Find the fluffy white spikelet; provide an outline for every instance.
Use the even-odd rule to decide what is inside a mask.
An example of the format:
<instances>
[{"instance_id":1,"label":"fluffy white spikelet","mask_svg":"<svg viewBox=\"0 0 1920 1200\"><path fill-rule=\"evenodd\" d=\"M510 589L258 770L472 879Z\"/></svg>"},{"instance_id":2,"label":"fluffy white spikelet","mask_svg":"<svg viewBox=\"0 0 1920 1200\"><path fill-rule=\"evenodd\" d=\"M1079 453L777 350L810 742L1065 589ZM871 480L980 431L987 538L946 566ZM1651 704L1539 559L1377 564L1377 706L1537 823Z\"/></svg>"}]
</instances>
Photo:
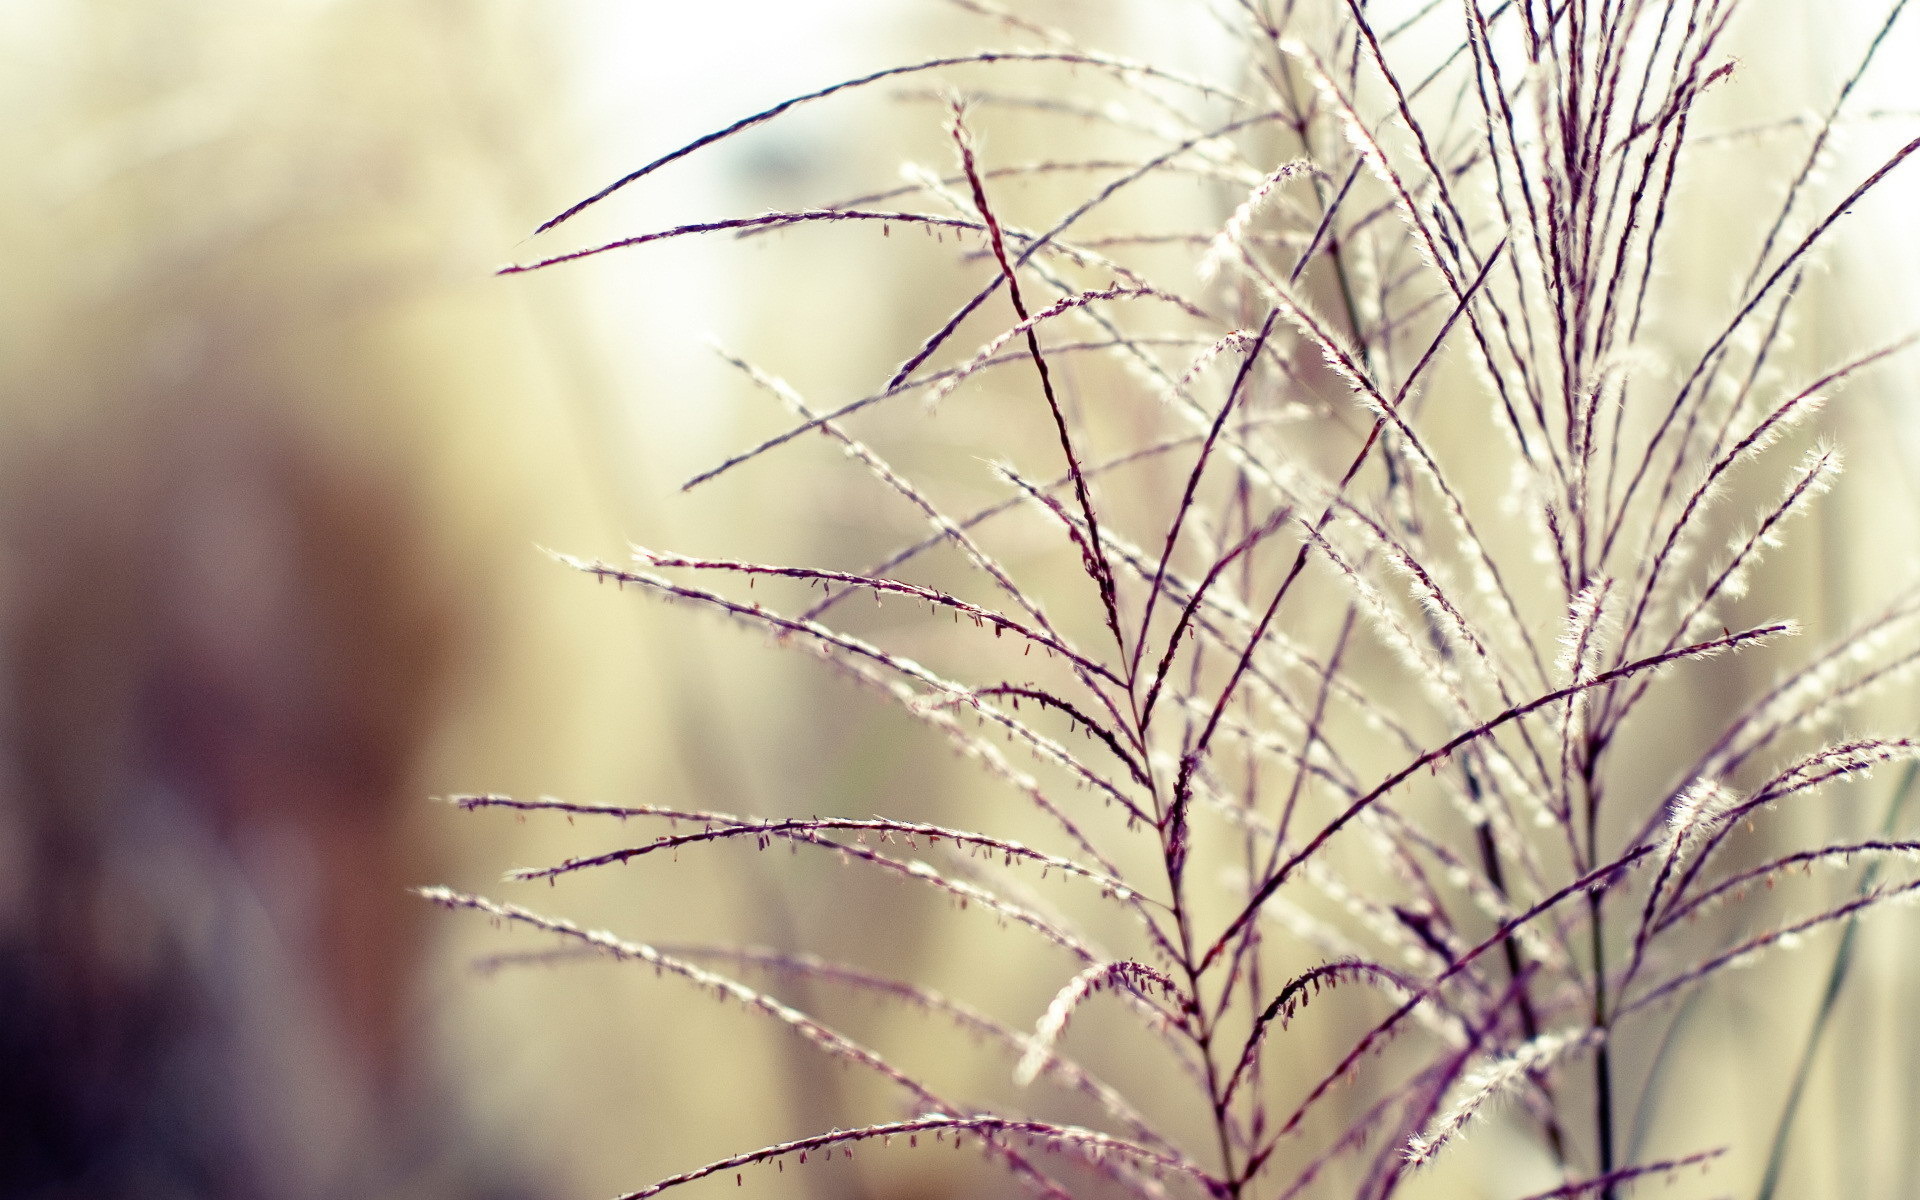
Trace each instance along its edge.
<instances>
[{"instance_id":1,"label":"fluffy white spikelet","mask_svg":"<svg viewBox=\"0 0 1920 1200\"><path fill-rule=\"evenodd\" d=\"M1204 281L1212 281L1236 251L1243 250L1246 230L1259 210L1277 191L1282 184L1295 175L1311 169L1311 164L1306 159L1297 159L1284 163L1255 186L1246 198L1232 213L1222 229L1212 240L1197 265L1197 275Z\"/></svg>"},{"instance_id":2,"label":"fluffy white spikelet","mask_svg":"<svg viewBox=\"0 0 1920 1200\"><path fill-rule=\"evenodd\" d=\"M1039 1022L1025 1053L1016 1068L1015 1081L1023 1086L1032 1083L1049 1061L1073 1013L1084 1000L1103 988L1145 986L1169 990L1170 981L1152 969L1131 961L1099 962L1080 972L1058 992Z\"/></svg>"},{"instance_id":3,"label":"fluffy white spikelet","mask_svg":"<svg viewBox=\"0 0 1920 1200\"><path fill-rule=\"evenodd\" d=\"M1212 364L1228 351L1250 347L1254 342L1254 336L1249 330L1237 329L1229 332L1209 345L1193 358L1178 379L1157 389L1162 403L1170 403L1178 397L1187 396L1192 385Z\"/></svg>"},{"instance_id":4,"label":"fluffy white spikelet","mask_svg":"<svg viewBox=\"0 0 1920 1200\"><path fill-rule=\"evenodd\" d=\"M1681 793L1674 803L1668 819L1668 838L1669 854L1677 860L1690 842L1700 833L1709 829L1737 805L1741 797L1715 777L1698 779Z\"/></svg>"},{"instance_id":5,"label":"fluffy white spikelet","mask_svg":"<svg viewBox=\"0 0 1920 1200\"><path fill-rule=\"evenodd\" d=\"M1819 393L1807 393L1790 399L1766 417L1737 449L1738 457L1751 458L1757 456L1775 444L1790 431L1818 413L1826 404L1826 395Z\"/></svg>"},{"instance_id":6,"label":"fluffy white spikelet","mask_svg":"<svg viewBox=\"0 0 1920 1200\"><path fill-rule=\"evenodd\" d=\"M1599 629L1607 614L1606 603L1612 584L1611 579L1600 579L1585 588L1572 599L1560 642L1561 652L1556 661L1557 676L1571 683L1594 676L1598 669L1602 639L1598 635Z\"/></svg>"},{"instance_id":7,"label":"fluffy white spikelet","mask_svg":"<svg viewBox=\"0 0 1920 1200\"><path fill-rule=\"evenodd\" d=\"M1903 738L1865 738L1828 746L1788 768L1767 785L1761 798L1784 796L1844 777L1861 774L1888 763L1911 761L1920 755L1920 742Z\"/></svg>"},{"instance_id":8,"label":"fluffy white spikelet","mask_svg":"<svg viewBox=\"0 0 1920 1200\"><path fill-rule=\"evenodd\" d=\"M1080 973L1057 993L1038 1025L1026 1051L1016 1068L1015 1079L1022 1087L1032 1083L1053 1053L1074 1009L1092 990L1097 981L1104 976L1108 968L1108 964L1096 964Z\"/></svg>"},{"instance_id":9,"label":"fluffy white spikelet","mask_svg":"<svg viewBox=\"0 0 1920 1200\"><path fill-rule=\"evenodd\" d=\"M1424 648L1409 630L1391 601L1341 554L1324 535L1309 526L1305 533L1321 552L1322 556L1348 584L1371 620L1371 624L1385 646L1396 656L1415 679L1421 681L1438 701L1449 704L1463 713L1471 711L1463 692L1458 672Z\"/></svg>"},{"instance_id":10,"label":"fluffy white spikelet","mask_svg":"<svg viewBox=\"0 0 1920 1200\"><path fill-rule=\"evenodd\" d=\"M1842 455L1836 447L1820 445L1809 451L1796 475L1796 482L1782 502L1766 519L1761 526L1745 537L1730 539L1729 548L1734 555L1716 592L1730 599L1738 599L1746 594L1751 570L1760 561L1762 549L1776 549L1782 544L1776 531L1780 525L1806 508L1814 500L1830 491L1842 468Z\"/></svg>"},{"instance_id":11,"label":"fluffy white spikelet","mask_svg":"<svg viewBox=\"0 0 1920 1200\"><path fill-rule=\"evenodd\" d=\"M1598 1042L1603 1032L1592 1028L1545 1034L1504 1055L1495 1058L1464 1078L1462 1092L1453 1105L1422 1132L1409 1139L1405 1152L1408 1163L1416 1168L1430 1161L1445 1144L1457 1137L1481 1108L1551 1061Z\"/></svg>"}]
</instances>

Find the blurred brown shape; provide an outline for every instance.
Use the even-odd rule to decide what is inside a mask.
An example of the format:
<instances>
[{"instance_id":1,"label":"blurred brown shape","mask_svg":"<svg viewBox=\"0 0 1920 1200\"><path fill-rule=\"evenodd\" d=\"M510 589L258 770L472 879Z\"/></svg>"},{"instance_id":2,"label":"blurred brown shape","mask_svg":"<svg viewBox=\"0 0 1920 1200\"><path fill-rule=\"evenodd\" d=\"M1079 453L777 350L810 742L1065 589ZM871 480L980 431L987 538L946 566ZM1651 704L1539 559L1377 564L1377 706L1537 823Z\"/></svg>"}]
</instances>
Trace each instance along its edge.
<instances>
[{"instance_id":1,"label":"blurred brown shape","mask_svg":"<svg viewBox=\"0 0 1920 1200\"><path fill-rule=\"evenodd\" d=\"M356 1143L355 1125L400 1102L412 1081L404 1008L419 915L403 890L422 870L401 826L409 764L436 713L459 613L434 598L421 571L405 495L393 482L328 458L268 410L205 399L68 439L11 498L9 529L13 581L6 634L13 701L13 770L23 842L6 986L15 1013L5 1088L19 1176L85 1180L85 1194L321 1195L291 1183L288 1154L320 1155L328 1134Z\"/></svg>"},{"instance_id":2,"label":"blurred brown shape","mask_svg":"<svg viewBox=\"0 0 1920 1200\"><path fill-rule=\"evenodd\" d=\"M416 69L418 47L448 34L434 5L342 4L292 15L179 4L43 6L49 50L73 57L5 143L40 172L0 197L0 215L41 231L16 264L0 374L12 435L0 461L0 1192L0 1196L303 1198L514 1195L469 1150L431 1072L414 1005L426 914L407 888L434 873L416 833L419 757L438 726L480 604L439 581L448 537L428 493L424 430L437 347L416 328L437 292L446 231L423 219L450 173L445 157L419 151L449 133L444 80Z\"/></svg>"}]
</instances>

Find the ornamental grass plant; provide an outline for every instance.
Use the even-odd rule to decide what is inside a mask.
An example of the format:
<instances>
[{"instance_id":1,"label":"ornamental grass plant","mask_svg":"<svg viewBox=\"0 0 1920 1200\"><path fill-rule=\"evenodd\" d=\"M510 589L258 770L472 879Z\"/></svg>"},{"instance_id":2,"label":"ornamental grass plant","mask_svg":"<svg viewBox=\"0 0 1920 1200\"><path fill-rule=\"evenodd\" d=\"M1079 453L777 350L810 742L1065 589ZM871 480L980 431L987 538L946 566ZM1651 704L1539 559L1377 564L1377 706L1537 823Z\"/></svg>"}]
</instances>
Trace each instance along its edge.
<instances>
[{"instance_id":1,"label":"ornamental grass plant","mask_svg":"<svg viewBox=\"0 0 1920 1200\"><path fill-rule=\"evenodd\" d=\"M658 873L731 844L831 857L1041 951L1038 1009L998 1012L914 978L792 947L648 944L646 928L599 933L546 904L430 888L429 899L544 936L508 961L603 957L653 968L662 988L752 1012L878 1085L882 1108L638 1187L629 1197L724 1187L785 1196L825 1160L964 1149L971 1195L1610 1198L1662 1180L1711 1195L1783 1192L1809 1075L1858 957L1856 918L1920 893L1905 803L1917 741L1904 714L1920 647L1920 589L1897 589L1844 628L1796 581L1842 462L1819 411L1907 368L1911 336L1810 355L1792 342L1851 223L1920 147L1857 95L1894 33L1906 0L1882 8L1814 112L1743 123L1742 25L1780 18L1769 0L1245 0L1166 4L1151 20L1203 23L1221 36L1207 71L1117 55L1019 12L964 0L995 47L905 63L790 98L648 162L543 223L547 239L625 188L672 188L672 167L812 106L898 103L939 133L940 158L817 207L719 218L552 253L506 270L632 269L648 243L690 237L878 238L919 271L933 239L946 264L916 288L954 301L862 395L805 396L761 364L725 358L788 422L686 485L694 494L801 442L826 446L893 544L863 560L788 565L643 546L626 562L563 559L597 580L766 636L769 654L800 652L914 726L908 753L957 755L993 787L960 818L928 796L844 796L836 811L737 812L714 796L625 803L468 795L458 805L579 820L580 854L511 877L551 883L621 865ZM1743 1005L1791 1009L1795 1035L1756 1047L1771 1122L1674 1109L1690 1041ZM920 1046L886 1053L798 1001L846 992L916 1017ZM987 1057L1004 1083L989 1097L952 1091L942 1056ZM1878 155L1862 170L1832 171L1836 141L1859 130ZM1802 943L1791 976L1732 972ZM834 315L794 301L793 319L830 341ZM1479 1128L1498 1132L1491 1155L1457 1145Z\"/></svg>"}]
</instances>

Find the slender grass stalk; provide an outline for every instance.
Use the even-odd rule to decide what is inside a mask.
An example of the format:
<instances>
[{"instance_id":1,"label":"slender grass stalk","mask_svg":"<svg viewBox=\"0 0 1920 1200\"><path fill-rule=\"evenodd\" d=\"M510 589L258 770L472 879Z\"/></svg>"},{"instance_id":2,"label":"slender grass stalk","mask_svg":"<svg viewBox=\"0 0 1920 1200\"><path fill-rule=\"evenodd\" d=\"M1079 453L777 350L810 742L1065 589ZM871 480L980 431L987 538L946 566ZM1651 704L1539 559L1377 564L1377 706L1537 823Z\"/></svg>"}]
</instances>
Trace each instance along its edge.
<instances>
[{"instance_id":1,"label":"slender grass stalk","mask_svg":"<svg viewBox=\"0 0 1920 1200\"><path fill-rule=\"evenodd\" d=\"M1878 838L1753 847L1788 808L1920 755L1920 738L1828 732L1920 674L1920 587L1820 650L1802 651L1763 561L1837 479L1839 450L1810 437L1824 404L1899 365L1914 336L1818 365L1790 354L1810 270L1920 147L1897 143L1831 186L1818 167L1906 5L1897 0L1819 118L1761 127L1802 142L1769 159L1781 201L1748 220L1756 181L1728 178L1714 158L1763 135L1726 128L1718 99L1748 87L1730 47L1767 0L1227 1L1206 11L1238 41L1237 62L1203 78L1117 55L986 0L960 0L1006 47L885 67L769 106L630 171L540 226L558 239L582 211L811 105L876 101L881 84L949 82L942 163L805 208L701 221L539 255L504 272L607 269L667 239L904 236L959 240L953 308L900 334L900 367L823 404L741 357L725 361L787 412L789 424L689 481L688 492L815 435L839 451L897 534L894 551L810 566L636 548L631 566L561 557L586 573L807 651L978 767L999 792L953 822L910 811L746 815L720 797L618 805L469 796L463 808L641 822L654 830L510 876L543 881L739 847L816 851L999 924L1052 958L1021 960L1053 996L1038 1014L994 1014L866 965L756 948L646 946L489 898L436 889L431 898L659 974L751 1011L882 1082L899 1107L692 1168L631 1194L642 1197L895 1143L969 1144L1032 1195L1390 1200L1436 1172L1460 1195L1612 1198L1698 1169L1730 1176L1736 1127L1690 1146L1652 1117L1681 1021L1647 1058L1654 1013L1712 1005L1708 982L1830 928L1842 937L1759 1184L1772 1200L1810 1068L1853 959L1858 915L1920 893L1920 880L1885 873L1920 851L1899 829L1911 768ZM1010 1058L1020 1100L973 1104L781 998L850 989L938 1019ZM909 398L1002 458L965 479L895 466ZM1823 906L1776 882L1864 857L1862 889ZM1168 1066L1150 1104L1102 1078L1102 1064L1149 1048ZM1490 1170L1454 1147L1497 1121L1529 1157ZM1078 1032L1096 1004L1130 1023L1109 1057ZM1002 158L994 136L1017 120L1055 149ZM1738 902L1746 932L1698 918Z\"/></svg>"}]
</instances>

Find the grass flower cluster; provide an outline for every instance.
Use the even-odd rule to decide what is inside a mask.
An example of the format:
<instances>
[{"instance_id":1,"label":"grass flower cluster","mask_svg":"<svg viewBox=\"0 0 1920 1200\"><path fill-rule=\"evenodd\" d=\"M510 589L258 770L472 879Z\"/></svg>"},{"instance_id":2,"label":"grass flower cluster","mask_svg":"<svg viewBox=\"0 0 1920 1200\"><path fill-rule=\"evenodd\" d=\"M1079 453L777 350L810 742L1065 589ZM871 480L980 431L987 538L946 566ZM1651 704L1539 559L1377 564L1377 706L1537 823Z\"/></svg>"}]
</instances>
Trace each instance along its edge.
<instances>
[{"instance_id":1,"label":"grass flower cluster","mask_svg":"<svg viewBox=\"0 0 1920 1200\"><path fill-rule=\"evenodd\" d=\"M1749 86L1729 45L1762 0L1237 0L1177 7L1231 31L1235 60L1214 79L1105 54L1024 15L968 0L1006 48L904 64L789 99L648 163L549 220L542 231L788 111L939 82L953 90L944 162L895 188L823 205L647 232L510 268L539 270L675 238L856 225L842 235L939 234L970 294L866 395L818 406L757 366L734 364L794 415L790 427L692 481L695 487L801 438L830 439L913 531L880 560L813 568L637 549L630 564L568 560L584 572L769 634L911 715L980 769L1040 839L925 822L467 796L461 804L657 822L658 833L519 875L543 880L732 841L826 851L1052 947L1054 1000L1024 1020L999 1019L915 982L792 951L631 943L516 904L435 888L429 896L656 972L759 1014L889 1085L898 1113L699 1166L631 1194L647 1197L708 1179L779 1195L779 1172L854 1148L966 1143L1006 1172L999 1194L1387 1199L1447 1173L1463 1136L1492 1122L1535 1149L1498 1197L1615 1197L1644 1181L1764 1170L1763 1195L1777 1188L1790 1122L1701 1145L1663 1146L1641 1119L1661 1082L1660 1039L1732 968L1778 950L1920 891L1909 866L1920 844L1892 828L1808 844L1783 838L1812 793L1852 789L1875 767L1914 760L1920 739L1856 730L1920 665L1920 589L1811 648L1761 566L1835 481L1841 453L1814 436L1821 403L1913 342L1866 346L1815 370L1785 351L1811 271L1856 207L1920 149L1909 141L1854 178L1826 178L1833 137L1904 7L1894 3L1821 113L1763 128L1730 128L1715 98ZM972 1104L779 998L790 982L863 992L959 1027L1005 1061L1020 1107ZM1009 431L986 503L893 466L863 421L915 405L992 407ZM1075 1019L1111 1007L1168 1067L1153 1096L1130 1095L1076 1055ZM1038 161L1000 159L974 129L1017 118L1053 137ZM1711 250L1690 246L1702 202L1738 214ZM1731 179L1715 158L1759 147L1771 176ZM1076 202L1044 212L1069 180Z\"/></svg>"}]
</instances>

